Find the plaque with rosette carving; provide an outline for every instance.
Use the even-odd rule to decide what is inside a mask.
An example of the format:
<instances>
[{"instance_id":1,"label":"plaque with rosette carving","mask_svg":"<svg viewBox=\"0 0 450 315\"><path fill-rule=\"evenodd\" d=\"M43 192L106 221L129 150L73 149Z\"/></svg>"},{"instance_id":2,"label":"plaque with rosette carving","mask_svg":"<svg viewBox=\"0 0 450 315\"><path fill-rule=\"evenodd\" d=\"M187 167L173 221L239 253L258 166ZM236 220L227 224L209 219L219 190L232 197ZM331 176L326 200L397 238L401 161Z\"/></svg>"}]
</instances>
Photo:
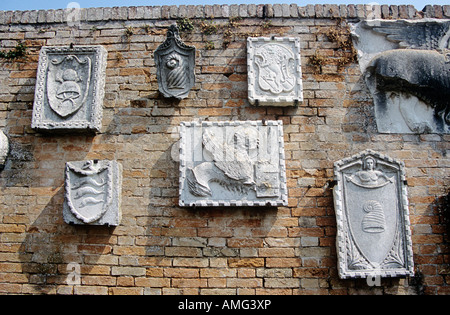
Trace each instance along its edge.
<instances>
[{"instance_id":1,"label":"plaque with rosette carving","mask_svg":"<svg viewBox=\"0 0 450 315\"><path fill-rule=\"evenodd\" d=\"M100 131L102 122L102 114L105 79L107 52L102 46L95 46L53 47L45 46L40 51L32 119L32 127L41 131L70 130L87 130Z\"/></svg>"},{"instance_id":2,"label":"plaque with rosette carving","mask_svg":"<svg viewBox=\"0 0 450 315\"><path fill-rule=\"evenodd\" d=\"M248 37L247 42L248 87L248 99L251 104L260 105L283 106L292 106L297 104L303 100L302 85L301 57L300 52L300 39L291 37L260 37L256 38Z\"/></svg>"},{"instance_id":3,"label":"plaque with rosette carving","mask_svg":"<svg viewBox=\"0 0 450 315\"><path fill-rule=\"evenodd\" d=\"M335 162L334 169L336 184L333 188L334 201L337 223L337 238L336 242L338 257L338 269L340 278L375 277L396 277L414 274L413 258L405 173L403 163L371 150L366 150L354 156Z\"/></svg>"}]
</instances>

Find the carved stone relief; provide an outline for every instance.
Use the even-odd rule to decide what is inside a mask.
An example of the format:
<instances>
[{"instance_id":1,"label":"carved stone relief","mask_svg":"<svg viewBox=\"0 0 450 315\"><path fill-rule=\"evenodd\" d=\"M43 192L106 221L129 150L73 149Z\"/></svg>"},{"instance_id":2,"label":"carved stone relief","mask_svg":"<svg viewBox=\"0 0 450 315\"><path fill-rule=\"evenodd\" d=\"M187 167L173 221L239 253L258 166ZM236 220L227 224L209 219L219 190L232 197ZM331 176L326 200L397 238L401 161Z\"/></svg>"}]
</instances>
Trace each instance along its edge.
<instances>
[{"instance_id":1,"label":"carved stone relief","mask_svg":"<svg viewBox=\"0 0 450 315\"><path fill-rule=\"evenodd\" d=\"M3 132L4 131L0 130L0 170L3 170L4 166L5 166L7 157L9 153L9 141L7 137Z\"/></svg>"},{"instance_id":2,"label":"carved stone relief","mask_svg":"<svg viewBox=\"0 0 450 315\"><path fill-rule=\"evenodd\" d=\"M173 97L181 100L187 97L191 89L195 83L195 75L194 71L195 67L195 47L184 44L181 40L178 33L178 29L176 25L171 25L167 33L167 40L157 48L154 53L155 62L157 67L157 76L159 91L167 98Z\"/></svg>"},{"instance_id":3,"label":"carved stone relief","mask_svg":"<svg viewBox=\"0 0 450 315\"><path fill-rule=\"evenodd\" d=\"M408 275L413 275L413 259L407 195L405 180L404 164L374 151L367 150L353 156L334 163L334 169L336 184L333 189L334 201L337 223L337 236L338 270L341 278L351 278L372 276L393 277Z\"/></svg>"},{"instance_id":4,"label":"carved stone relief","mask_svg":"<svg viewBox=\"0 0 450 315\"><path fill-rule=\"evenodd\" d=\"M100 131L102 122L102 113L105 79L107 52L102 46L76 46L72 47L43 47L40 52L32 120L32 128L43 130L91 130Z\"/></svg>"},{"instance_id":5,"label":"carved stone relief","mask_svg":"<svg viewBox=\"0 0 450 315\"><path fill-rule=\"evenodd\" d=\"M121 164L115 161L101 160L89 160L85 161L67 162L65 173L65 199L63 209L63 215L65 223L93 225L105 225L116 226L120 224L121 218L121 208L122 170Z\"/></svg>"},{"instance_id":6,"label":"carved stone relief","mask_svg":"<svg viewBox=\"0 0 450 315\"><path fill-rule=\"evenodd\" d=\"M248 37L247 42L248 85L248 97L251 104L269 105L276 106L291 106L303 100L302 85L302 77L300 53L300 42L298 38L265 38L267 37L254 38Z\"/></svg>"},{"instance_id":7,"label":"carved stone relief","mask_svg":"<svg viewBox=\"0 0 450 315\"><path fill-rule=\"evenodd\" d=\"M181 124L180 155L180 196L179 205L184 206L277 206L287 205L287 195L283 132L282 121L227 121L225 122L185 122Z\"/></svg>"},{"instance_id":8,"label":"carved stone relief","mask_svg":"<svg viewBox=\"0 0 450 315\"><path fill-rule=\"evenodd\" d=\"M354 44L358 51L359 62L361 70L364 74L367 85L374 99L376 121L379 133L450 133L450 58L449 45L450 33L450 20L441 20L427 19L425 20L410 21L400 20L394 21L378 20L362 21L352 26L353 40Z\"/></svg>"}]
</instances>

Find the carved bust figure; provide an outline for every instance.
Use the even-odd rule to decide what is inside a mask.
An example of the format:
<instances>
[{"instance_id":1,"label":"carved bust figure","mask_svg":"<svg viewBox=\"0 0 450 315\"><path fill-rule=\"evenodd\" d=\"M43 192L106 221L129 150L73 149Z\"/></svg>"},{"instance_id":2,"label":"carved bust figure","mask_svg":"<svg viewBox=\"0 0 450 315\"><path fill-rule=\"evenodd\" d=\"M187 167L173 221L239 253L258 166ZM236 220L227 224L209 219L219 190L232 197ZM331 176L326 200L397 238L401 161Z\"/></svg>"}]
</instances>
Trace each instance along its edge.
<instances>
[{"instance_id":1,"label":"carved bust figure","mask_svg":"<svg viewBox=\"0 0 450 315\"><path fill-rule=\"evenodd\" d=\"M334 201L337 223L337 247L339 274L341 278L349 278L373 276L394 277L413 274L413 261L407 193L406 189L404 167L403 163L371 150L367 150L348 158L335 162L334 169L336 184L333 188Z\"/></svg>"}]
</instances>

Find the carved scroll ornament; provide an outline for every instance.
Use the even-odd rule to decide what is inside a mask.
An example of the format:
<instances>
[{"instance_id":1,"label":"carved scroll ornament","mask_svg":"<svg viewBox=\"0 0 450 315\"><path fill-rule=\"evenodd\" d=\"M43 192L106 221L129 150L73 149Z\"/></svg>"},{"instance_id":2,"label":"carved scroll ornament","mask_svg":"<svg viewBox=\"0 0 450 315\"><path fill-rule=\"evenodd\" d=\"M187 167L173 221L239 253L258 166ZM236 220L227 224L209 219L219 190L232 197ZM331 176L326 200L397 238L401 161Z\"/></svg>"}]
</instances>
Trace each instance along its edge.
<instances>
[{"instance_id":1,"label":"carved scroll ornament","mask_svg":"<svg viewBox=\"0 0 450 315\"><path fill-rule=\"evenodd\" d=\"M264 37L258 38L254 38L248 37L247 42L248 85L249 103L254 104L280 106L292 106L303 100L302 87L302 78L300 52L300 42L298 38L268 38Z\"/></svg>"}]
</instances>

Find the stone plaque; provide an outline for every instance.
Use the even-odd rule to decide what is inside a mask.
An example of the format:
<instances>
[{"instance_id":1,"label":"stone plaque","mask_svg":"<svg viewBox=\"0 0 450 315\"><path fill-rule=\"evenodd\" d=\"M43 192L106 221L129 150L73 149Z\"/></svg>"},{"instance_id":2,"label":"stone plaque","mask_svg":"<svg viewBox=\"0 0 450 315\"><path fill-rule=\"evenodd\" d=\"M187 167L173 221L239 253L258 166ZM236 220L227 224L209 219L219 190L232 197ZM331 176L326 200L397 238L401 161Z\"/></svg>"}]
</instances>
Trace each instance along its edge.
<instances>
[{"instance_id":1,"label":"stone plaque","mask_svg":"<svg viewBox=\"0 0 450 315\"><path fill-rule=\"evenodd\" d=\"M180 206L287 206L287 195L283 131L282 121L225 121L223 122L182 122L180 133Z\"/></svg>"},{"instance_id":2,"label":"stone plaque","mask_svg":"<svg viewBox=\"0 0 450 315\"><path fill-rule=\"evenodd\" d=\"M373 97L375 108L375 115L378 131L382 133L450 133L450 73L449 52L450 20L424 19L411 21L401 20L378 20L362 21L352 26L353 42L358 51L358 60L369 90Z\"/></svg>"},{"instance_id":3,"label":"stone plaque","mask_svg":"<svg viewBox=\"0 0 450 315\"><path fill-rule=\"evenodd\" d=\"M372 277L393 277L409 275L413 275L413 258L407 193L405 182L404 164L374 151L368 150L351 157L335 162L334 169L336 184L333 189L334 201L337 223L337 237L336 241L338 257L338 270L341 278Z\"/></svg>"},{"instance_id":4,"label":"stone plaque","mask_svg":"<svg viewBox=\"0 0 450 315\"><path fill-rule=\"evenodd\" d=\"M0 170L3 170L4 166L5 166L7 157L9 153L9 141L7 137L3 132L4 131L0 130Z\"/></svg>"},{"instance_id":5,"label":"stone plaque","mask_svg":"<svg viewBox=\"0 0 450 315\"><path fill-rule=\"evenodd\" d=\"M167 98L176 98L180 100L186 98L195 83L195 47L184 44L181 40L178 33L178 29L176 25L171 25L167 33L167 39L155 50L154 55L157 71L157 76L159 91Z\"/></svg>"},{"instance_id":6,"label":"stone plaque","mask_svg":"<svg viewBox=\"0 0 450 315\"><path fill-rule=\"evenodd\" d=\"M63 216L66 223L85 225L105 225L116 226L120 224L121 216L121 208L122 170L121 164L115 161L101 160L89 160L85 161L67 162L65 173L65 199L63 209Z\"/></svg>"},{"instance_id":7,"label":"stone plaque","mask_svg":"<svg viewBox=\"0 0 450 315\"><path fill-rule=\"evenodd\" d=\"M292 106L303 100L302 85L301 57L300 52L300 40L297 38L275 37L271 38L267 37L254 38L250 37L247 40L248 89L248 96L250 104L278 106Z\"/></svg>"},{"instance_id":8,"label":"stone plaque","mask_svg":"<svg viewBox=\"0 0 450 315\"><path fill-rule=\"evenodd\" d=\"M32 128L43 130L89 130L100 131L102 122L102 112L104 92L107 51L101 46L50 47L42 47L40 52L32 120Z\"/></svg>"}]
</instances>

